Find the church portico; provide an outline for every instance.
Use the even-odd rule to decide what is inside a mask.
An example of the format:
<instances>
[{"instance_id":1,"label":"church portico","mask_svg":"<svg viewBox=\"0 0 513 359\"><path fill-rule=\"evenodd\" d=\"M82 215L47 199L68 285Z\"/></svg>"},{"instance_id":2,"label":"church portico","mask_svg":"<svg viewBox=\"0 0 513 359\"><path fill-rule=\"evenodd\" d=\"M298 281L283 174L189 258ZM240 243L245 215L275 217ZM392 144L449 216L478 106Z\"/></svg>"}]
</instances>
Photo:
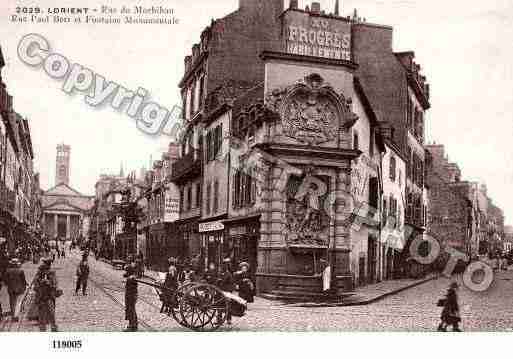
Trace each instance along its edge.
<instances>
[{"instance_id":1,"label":"church portico","mask_svg":"<svg viewBox=\"0 0 513 359\"><path fill-rule=\"evenodd\" d=\"M80 224L82 221L82 214L79 212L59 212L49 210L51 211L46 211L44 215L45 231L48 237L53 238L58 238L63 239L70 240L79 236L80 232Z\"/></svg>"},{"instance_id":2,"label":"church portico","mask_svg":"<svg viewBox=\"0 0 513 359\"><path fill-rule=\"evenodd\" d=\"M43 223L44 233L47 239L52 240L57 239L61 241L78 240L82 235L82 226L85 217L92 204L92 197L83 195L69 186L70 164L70 147L65 145L57 145L56 172L56 186L44 192L42 197L43 213Z\"/></svg>"}]
</instances>

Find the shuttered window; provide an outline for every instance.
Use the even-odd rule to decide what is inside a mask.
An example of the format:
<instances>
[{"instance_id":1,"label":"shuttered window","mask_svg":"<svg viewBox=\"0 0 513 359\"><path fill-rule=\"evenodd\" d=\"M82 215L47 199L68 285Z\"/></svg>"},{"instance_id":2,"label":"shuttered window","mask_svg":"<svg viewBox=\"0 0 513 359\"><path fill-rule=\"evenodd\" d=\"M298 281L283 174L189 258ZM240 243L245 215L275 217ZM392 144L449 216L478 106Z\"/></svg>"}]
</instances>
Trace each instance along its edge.
<instances>
[{"instance_id":1,"label":"shuttered window","mask_svg":"<svg viewBox=\"0 0 513 359\"><path fill-rule=\"evenodd\" d=\"M196 185L196 208L200 208L201 204L201 185L202 184L198 183Z\"/></svg>"},{"instance_id":2,"label":"shuttered window","mask_svg":"<svg viewBox=\"0 0 513 359\"><path fill-rule=\"evenodd\" d=\"M373 177L369 179L369 206L375 209L378 207L378 203L379 193L378 195L379 188L378 181L377 177Z\"/></svg>"},{"instance_id":3,"label":"shuttered window","mask_svg":"<svg viewBox=\"0 0 513 359\"><path fill-rule=\"evenodd\" d=\"M211 212L211 183L209 183L207 184L206 197L206 209L205 211L208 216Z\"/></svg>"},{"instance_id":4,"label":"shuttered window","mask_svg":"<svg viewBox=\"0 0 513 359\"><path fill-rule=\"evenodd\" d=\"M388 219L388 207L386 198L383 198L382 216L382 227L386 226Z\"/></svg>"},{"instance_id":5,"label":"shuttered window","mask_svg":"<svg viewBox=\"0 0 513 359\"><path fill-rule=\"evenodd\" d=\"M218 180L215 180L214 184L213 203L213 210L214 214L218 212L219 208L219 184Z\"/></svg>"}]
</instances>

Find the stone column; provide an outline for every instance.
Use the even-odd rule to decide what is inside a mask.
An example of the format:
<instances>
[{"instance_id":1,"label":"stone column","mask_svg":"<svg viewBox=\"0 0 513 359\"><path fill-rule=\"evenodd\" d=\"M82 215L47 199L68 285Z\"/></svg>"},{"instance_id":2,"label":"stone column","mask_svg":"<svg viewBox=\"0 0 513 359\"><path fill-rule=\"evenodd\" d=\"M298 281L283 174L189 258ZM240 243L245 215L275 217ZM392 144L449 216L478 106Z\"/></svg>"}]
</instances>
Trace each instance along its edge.
<instances>
[{"instance_id":1,"label":"stone column","mask_svg":"<svg viewBox=\"0 0 513 359\"><path fill-rule=\"evenodd\" d=\"M69 239L71 236L70 219L70 215L67 215L66 218L67 222L66 223L66 239Z\"/></svg>"},{"instance_id":2,"label":"stone column","mask_svg":"<svg viewBox=\"0 0 513 359\"><path fill-rule=\"evenodd\" d=\"M58 214L54 214L54 230L53 237L56 237L58 234Z\"/></svg>"}]
</instances>

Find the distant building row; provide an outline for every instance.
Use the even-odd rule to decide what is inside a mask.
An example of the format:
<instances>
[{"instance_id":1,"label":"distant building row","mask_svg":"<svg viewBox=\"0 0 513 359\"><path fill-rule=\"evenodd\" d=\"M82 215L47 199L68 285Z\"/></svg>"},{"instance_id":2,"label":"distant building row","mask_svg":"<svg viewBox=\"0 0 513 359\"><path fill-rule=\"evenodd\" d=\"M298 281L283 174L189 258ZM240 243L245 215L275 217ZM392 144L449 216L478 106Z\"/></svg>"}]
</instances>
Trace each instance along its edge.
<instances>
[{"instance_id":1,"label":"distant building row","mask_svg":"<svg viewBox=\"0 0 513 359\"><path fill-rule=\"evenodd\" d=\"M18 246L30 241L41 231L40 222L42 210L39 181L39 174L35 172L33 167L34 153L32 145L29 122L15 111L13 107L13 98L8 92L1 75L1 71L5 64L2 52L0 47L0 188L0 237L8 239L8 248L11 252Z\"/></svg>"}]
</instances>

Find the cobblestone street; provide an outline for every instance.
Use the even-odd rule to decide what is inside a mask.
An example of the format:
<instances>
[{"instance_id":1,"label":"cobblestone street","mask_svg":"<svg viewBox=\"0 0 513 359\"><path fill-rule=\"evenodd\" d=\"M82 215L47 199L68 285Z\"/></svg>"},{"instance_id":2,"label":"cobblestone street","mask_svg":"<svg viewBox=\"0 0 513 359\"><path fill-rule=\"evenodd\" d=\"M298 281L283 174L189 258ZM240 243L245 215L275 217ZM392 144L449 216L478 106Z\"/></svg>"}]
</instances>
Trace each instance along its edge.
<instances>
[{"instance_id":1,"label":"cobblestone street","mask_svg":"<svg viewBox=\"0 0 513 359\"><path fill-rule=\"evenodd\" d=\"M249 305L247 314L242 318L234 318L233 326L226 326L221 330L230 331L400 331L433 331L438 324L440 309L436 305L437 300L444 294L450 280L446 278L441 278L404 291L369 305L345 307L326 307L304 308L258 298ZM123 271L113 269L110 264L90 259L91 271L87 296L74 295L76 264L79 258L77 253L55 262L54 267L57 272L60 286L64 291L64 295L57 301L57 318L60 331L120 331L125 328L124 313L124 296ZM460 295L464 331L506 331L513 327L513 311L509 300L513 295L513 271L498 272L495 281L490 290L484 293L475 293L461 286ZM150 286L139 285L139 300L137 306L141 331L181 331L186 330L177 324L174 320L159 313L160 302L154 290ZM37 324L24 319L19 325L7 325L9 320L4 320L4 330L19 331L38 331ZM1 295L4 311L9 310L4 287ZM34 274L35 265L27 264L25 271Z\"/></svg>"}]
</instances>

